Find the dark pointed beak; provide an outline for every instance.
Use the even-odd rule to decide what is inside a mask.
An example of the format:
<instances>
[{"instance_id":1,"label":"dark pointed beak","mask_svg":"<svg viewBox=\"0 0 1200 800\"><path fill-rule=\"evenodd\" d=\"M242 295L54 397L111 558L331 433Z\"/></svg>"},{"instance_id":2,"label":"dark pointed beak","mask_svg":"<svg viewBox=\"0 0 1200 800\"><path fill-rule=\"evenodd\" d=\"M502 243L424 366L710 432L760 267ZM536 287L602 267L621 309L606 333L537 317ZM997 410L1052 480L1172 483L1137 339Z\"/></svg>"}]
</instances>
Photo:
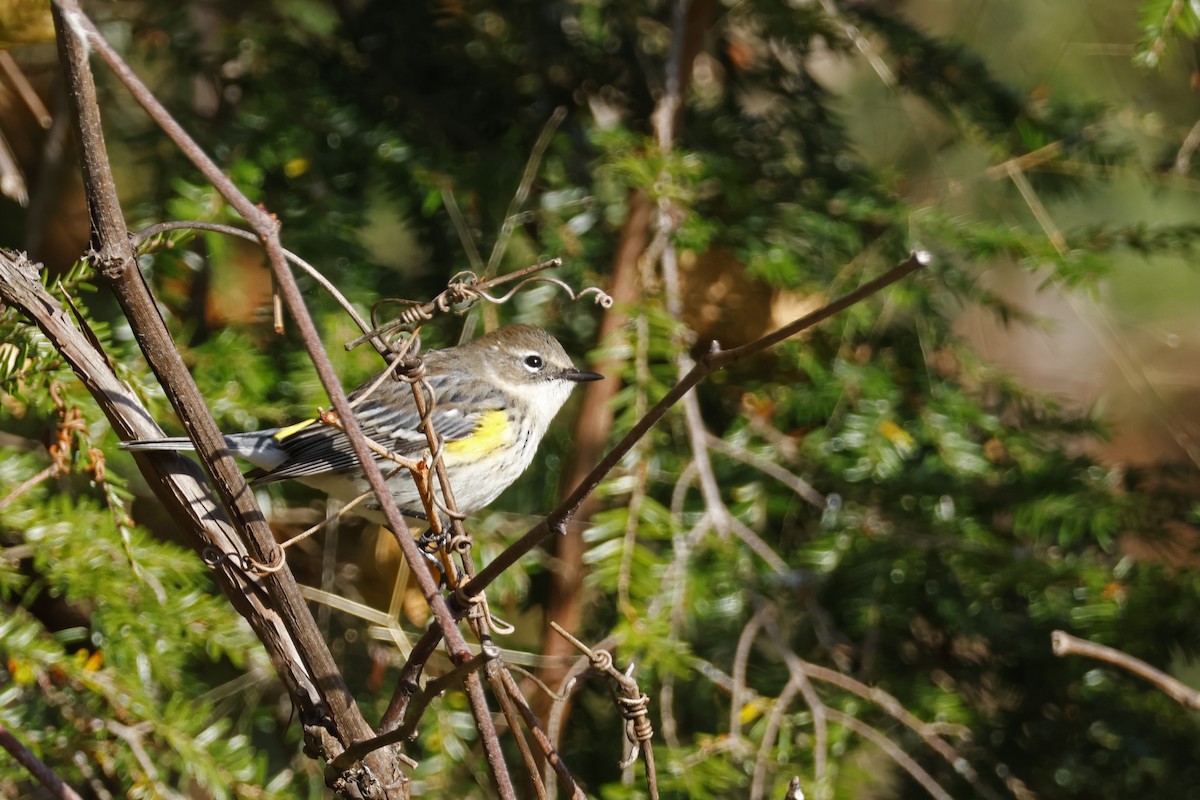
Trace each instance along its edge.
<instances>
[{"instance_id":1,"label":"dark pointed beak","mask_svg":"<svg viewBox=\"0 0 1200 800\"><path fill-rule=\"evenodd\" d=\"M603 379L605 377L597 372L585 371L570 369L561 373L560 377L564 380L575 382L589 382Z\"/></svg>"}]
</instances>

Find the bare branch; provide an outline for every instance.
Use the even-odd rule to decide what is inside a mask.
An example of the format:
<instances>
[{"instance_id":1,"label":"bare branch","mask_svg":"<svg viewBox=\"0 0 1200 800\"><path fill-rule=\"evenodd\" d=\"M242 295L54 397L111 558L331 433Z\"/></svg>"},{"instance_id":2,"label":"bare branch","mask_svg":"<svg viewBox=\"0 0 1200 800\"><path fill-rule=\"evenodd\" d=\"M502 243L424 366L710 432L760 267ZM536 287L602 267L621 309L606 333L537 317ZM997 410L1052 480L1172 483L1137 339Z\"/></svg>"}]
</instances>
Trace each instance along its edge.
<instances>
[{"instance_id":1,"label":"bare branch","mask_svg":"<svg viewBox=\"0 0 1200 800\"><path fill-rule=\"evenodd\" d=\"M799 693L803 696L812 716L815 740L814 749L814 775L817 785L823 796L829 794L825 782L828 759L828 719L830 710L820 698L813 687L802 661L788 646L772 614L767 614L763 621L771 642L783 658L787 666L792 680L796 681Z\"/></svg>"},{"instance_id":2,"label":"bare branch","mask_svg":"<svg viewBox=\"0 0 1200 800\"><path fill-rule=\"evenodd\" d=\"M409 702L420 690L420 677L429 658L435 653L442 638L441 628L432 624L413 647L398 677L393 697L380 722L379 733L384 734L396 729L405 717Z\"/></svg>"},{"instance_id":3,"label":"bare branch","mask_svg":"<svg viewBox=\"0 0 1200 800\"><path fill-rule=\"evenodd\" d=\"M54 120L21 68L12 57L7 50L0 50L0 68L16 90L19 96L42 129L47 130L52 126Z\"/></svg>"},{"instance_id":4,"label":"bare branch","mask_svg":"<svg viewBox=\"0 0 1200 800\"><path fill-rule=\"evenodd\" d=\"M543 127L529 155L519 184L509 204L501 230L490 254L487 266L483 273L484 280L495 276L511 235L519 219L518 215L528 198L543 157L551 142L554 133L565 119L567 115L566 106L558 106Z\"/></svg>"},{"instance_id":5,"label":"bare branch","mask_svg":"<svg viewBox=\"0 0 1200 800\"><path fill-rule=\"evenodd\" d=\"M770 752L775 743L785 715L801 688L801 682L793 672L774 703L768 715L765 728L755 758L755 767L751 781L750 796L751 800L761 800L766 790L766 777L768 769L772 762Z\"/></svg>"},{"instance_id":6,"label":"bare branch","mask_svg":"<svg viewBox=\"0 0 1200 800\"><path fill-rule=\"evenodd\" d=\"M1185 137L1176 156L1173 169L1178 175L1187 175L1191 168L1191 162L1196 150L1200 145L1200 121L1196 121Z\"/></svg>"},{"instance_id":7,"label":"bare branch","mask_svg":"<svg viewBox=\"0 0 1200 800\"><path fill-rule=\"evenodd\" d=\"M585 795L572 776L550 738L543 729L540 722L521 693L520 688L506 665L498 669L501 684L512 700L528 728L541 748L545 761L553 770L555 775L571 793L572 800L584 800ZM539 780L537 785L541 786L545 783Z\"/></svg>"},{"instance_id":8,"label":"bare branch","mask_svg":"<svg viewBox=\"0 0 1200 800\"><path fill-rule=\"evenodd\" d=\"M914 732L925 744L968 781L981 795L989 800L998 800L999 795L982 782L980 776L964 757L943 739L940 733L945 731L946 726L923 722L906 709L894 696L877 687L869 686L833 669L801 660L802 665L811 679L835 685L875 704L883 711ZM955 731L961 738L969 735L965 729Z\"/></svg>"},{"instance_id":9,"label":"bare branch","mask_svg":"<svg viewBox=\"0 0 1200 800\"><path fill-rule=\"evenodd\" d=\"M167 221L150 226L131 235L134 248L138 248L152 238L166 232L178 230L195 230L208 231L236 237L261 244L261 238L258 234L230 225L197 220L188 221ZM284 249L283 253L287 261L300 268L327 291L361 330L365 333L370 333L371 327L338 288L313 266L291 251ZM375 337L369 338L381 354L385 354L389 351L386 345Z\"/></svg>"},{"instance_id":10,"label":"bare branch","mask_svg":"<svg viewBox=\"0 0 1200 800\"><path fill-rule=\"evenodd\" d=\"M874 46L861 30L846 18L833 0L821 0L822 7L828 17L841 28L843 33L855 46L876 73L883 85L890 89L894 89L898 83L894 73L876 50Z\"/></svg>"},{"instance_id":11,"label":"bare branch","mask_svg":"<svg viewBox=\"0 0 1200 800\"><path fill-rule=\"evenodd\" d=\"M10 754L16 762L26 769L43 787L55 797L65 800L82 800L81 796L70 786L63 781L52 769L39 759L20 742L4 725L0 724L0 746Z\"/></svg>"},{"instance_id":12,"label":"bare branch","mask_svg":"<svg viewBox=\"0 0 1200 800\"><path fill-rule=\"evenodd\" d=\"M517 705L516 698L521 696L518 692L515 696L510 692L499 675L505 671L502 665L497 665L498 669L489 670L488 679L494 695L499 703L510 732L516 743L538 800L545 800L548 796L545 784L538 769L538 765L521 724L522 720Z\"/></svg>"},{"instance_id":13,"label":"bare branch","mask_svg":"<svg viewBox=\"0 0 1200 800\"><path fill-rule=\"evenodd\" d=\"M474 657L456 665L452 670L429 682L416 698L416 702L407 708L403 724L387 732L354 743L327 765L326 775L342 773L368 754L385 746L403 741L412 736L423 713L432 700L457 684L470 674L478 672L488 661L500 657L498 649L489 643Z\"/></svg>"},{"instance_id":14,"label":"bare branch","mask_svg":"<svg viewBox=\"0 0 1200 800\"><path fill-rule=\"evenodd\" d=\"M1061 657L1072 655L1078 655L1108 663L1132 673L1153 685L1180 705L1193 710L1200 710L1200 692L1189 687L1173 677L1155 668L1144 661L1114 648L1084 640L1060 630L1054 630L1051 635L1052 650L1055 655Z\"/></svg>"},{"instance_id":15,"label":"bare branch","mask_svg":"<svg viewBox=\"0 0 1200 800\"><path fill-rule=\"evenodd\" d=\"M39 484L46 480L57 476L60 472L60 465L52 464L16 486L6 495L0 498L0 509L2 509Z\"/></svg>"},{"instance_id":16,"label":"bare branch","mask_svg":"<svg viewBox=\"0 0 1200 800\"><path fill-rule=\"evenodd\" d=\"M742 722L742 712L747 700L746 675L751 649L764 623L769 610L764 606L755 613L743 628L737 643L732 663L730 691L731 695L729 731L731 739L740 743Z\"/></svg>"},{"instance_id":17,"label":"bare branch","mask_svg":"<svg viewBox=\"0 0 1200 800\"><path fill-rule=\"evenodd\" d=\"M672 538L673 559L663 574L661 584L662 588L655 596L647 610L647 617L652 619L658 615L662 602L670 600L668 637L672 640L680 639L686 618L684 604L686 593L687 564L695 543L711 529L711 522L705 514L689 534L676 533ZM667 670L662 679L659 711L664 739L670 747L679 747L678 730L673 708L675 672Z\"/></svg>"},{"instance_id":18,"label":"bare branch","mask_svg":"<svg viewBox=\"0 0 1200 800\"><path fill-rule=\"evenodd\" d=\"M3 132L0 130L0 193L15 201L21 206L25 206L29 201L28 189L24 174L20 168L16 156Z\"/></svg>"},{"instance_id":19,"label":"bare branch","mask_svg":"<svg viewBox=\"0 0 1200 800\"><path fill-rule=\"evenodd\" d=\"M776 462L755 453L746 448L740 447L710 433L706 436L706 445L728 457L742 462L773 478L786 486L804 500L817 509L823 510L826 505L825 497L810 484L787 470L779 466Z\"/></svg>"},{"instance_id":20,"label":"bare branch","mask_svg":"<svg viewBox=\"0 0 1200 800\"><path fill-rule=\"evenodd\" d=\"M453 192L453 187L449 180L445 178L440 185L443 204L451 218L453 224L473 270L480 271L484 270L484 265L470 229L459 207Z\"/></svg>"},{"instance_id":21,"label":"bare branch","mask_svg":"<svg viewBox=\"0 0 1200 800\"><path fill-rule=\"evenodd\" d=\"M830 720L848 729L879 747L883 752L912 777L936 800L954 800L936 781L932 776L894 742L874 728L845 713L832 708L827 708L826 712Z\"/></svg>"}]
</instances>

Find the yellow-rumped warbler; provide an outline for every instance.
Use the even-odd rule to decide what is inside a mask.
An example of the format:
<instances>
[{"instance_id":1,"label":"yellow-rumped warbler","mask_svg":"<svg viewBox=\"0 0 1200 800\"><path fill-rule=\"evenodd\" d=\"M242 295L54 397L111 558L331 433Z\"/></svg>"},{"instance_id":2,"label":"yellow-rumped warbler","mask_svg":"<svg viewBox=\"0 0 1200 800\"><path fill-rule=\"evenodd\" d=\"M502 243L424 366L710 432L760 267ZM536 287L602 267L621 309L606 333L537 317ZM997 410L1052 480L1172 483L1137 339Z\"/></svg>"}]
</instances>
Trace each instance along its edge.
<instances>
[{"instance_id":1,"label":"yellow-rumped warbler","mask_svg":"<svg viewBox=\"0 0 1200 800\"><path fill-rule=\"evenodd\" d=\"M601 374L576 370L560 343L541 328L519 324L499 329L466 344L424 354L425 375L436 398L431 418L435 432L444 442L443 459L459 510L468 514L487 506L528 467L544 434L576 383L601 379ZM346 502L370 490L347 437L338 429L311 419L286 427L224 436L230 451L259 468L249 475L255 485L293 478ZM376 379L370 378L349 395L363 433L387 450L409 458L419 458L429 445L410 385L387 378L361 401ZM401 468L387 482L400 511L423 518L424 509L410 474ZM195 449L185 436L125 442L121 447L134 451ZM373 499L354 507L362 516L382 523L378 505ZM379 458L386 476L396 464Z\"/></svg>"}]
</instances>

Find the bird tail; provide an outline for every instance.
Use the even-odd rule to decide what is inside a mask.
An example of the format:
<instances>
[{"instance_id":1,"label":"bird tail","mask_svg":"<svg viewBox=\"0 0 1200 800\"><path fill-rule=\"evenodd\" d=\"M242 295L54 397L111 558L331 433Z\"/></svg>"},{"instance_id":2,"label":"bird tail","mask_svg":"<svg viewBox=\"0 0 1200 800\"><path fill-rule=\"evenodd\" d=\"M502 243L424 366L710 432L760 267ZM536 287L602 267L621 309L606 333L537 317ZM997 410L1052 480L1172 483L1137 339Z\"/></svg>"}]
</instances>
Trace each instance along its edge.
<instances>
[{"instance_id":1,"label":"bird tail","mask_svg":"<svg viewBox=\"0 0 1200 800\"><path fill-rule=\"evenodd\" d=\"M264 470L273 470L286 460L286 455L274 437L278 429L269 429L264 431L226 435L224 439L227 447L232 454ZM121 442L120 447L128 451L138 452L161 451L195 451L195 444L186 437L164 437Z\"/></svg>"},{"instance_id":2,"label":"bird tail","mask_svg":"<svg viewBox=\"0 0 1200 800\"><path fill-rule=\"evenodd\" d=\"M163 437L165 438L143 439L123 442L119 443L119 448L130 451L194 451L195 447L192 441L186 437Z\"/></svg>"}]
</instances>

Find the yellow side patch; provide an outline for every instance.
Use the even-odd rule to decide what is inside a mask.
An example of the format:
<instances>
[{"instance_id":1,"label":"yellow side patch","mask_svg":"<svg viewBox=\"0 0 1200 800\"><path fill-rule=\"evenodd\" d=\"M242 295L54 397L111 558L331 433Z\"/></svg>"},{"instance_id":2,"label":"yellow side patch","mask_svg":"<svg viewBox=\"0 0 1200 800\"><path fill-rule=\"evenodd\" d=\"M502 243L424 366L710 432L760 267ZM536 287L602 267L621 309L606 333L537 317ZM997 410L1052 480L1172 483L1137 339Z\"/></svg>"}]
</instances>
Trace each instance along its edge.
<instances>
[{"instance_id":1,"label":"yellow side patch","mask_svg":"<svg viewBox=\"0 0 1200 800\"><path fill-rule=\"evenodd\" d=\"M444 453L463 460L472 461L481 459L498 449L511 444L512 434L507 412L502 410L488 412L481 416L473 433L467 438L445 443Z\"/></svg>"},{"instance_id":2,"label":"yellow side patch","mask_svg":"<svg viewBox=\"0 0 1200 800\"><path fill-rule=\"evenodd\" d=\"M297 433L307 427L319 421L314 418L297 423L280 429L273 437L276 441L281 441Z\"/></svg>"}]
</instances>

